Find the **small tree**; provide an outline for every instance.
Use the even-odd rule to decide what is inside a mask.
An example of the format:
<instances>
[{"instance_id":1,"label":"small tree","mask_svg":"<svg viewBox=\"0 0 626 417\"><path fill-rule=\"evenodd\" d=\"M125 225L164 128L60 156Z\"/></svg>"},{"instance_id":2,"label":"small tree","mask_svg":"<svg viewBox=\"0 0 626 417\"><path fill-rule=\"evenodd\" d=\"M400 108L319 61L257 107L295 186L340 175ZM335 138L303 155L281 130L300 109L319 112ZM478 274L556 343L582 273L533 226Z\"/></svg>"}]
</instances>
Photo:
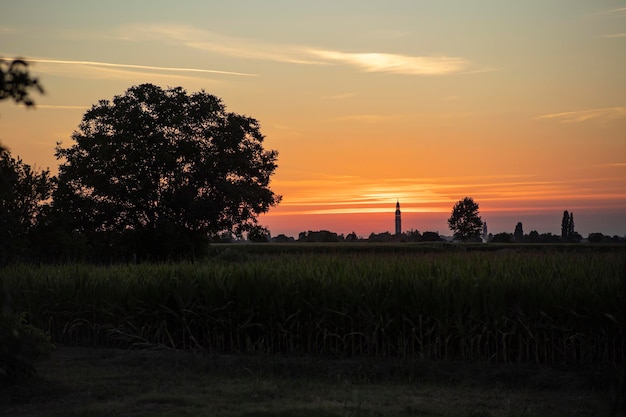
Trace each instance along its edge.
<instances>
[{"instance_id":1,"label":"small tree","mask_svg":"<svg viewBox=\"0 0 626 417\"><path fill-rule=\"evenodd\" d=\"M266 243L271 241L271 236L269 230L266 228L258 225L252 227L248 232L248 240L252 242L259 243Z\"/></svg>"},{"instance_id":2,"label":"small tree","mask_svg":"<svg viewBox=\"0 0 626 417\"><path fill-rule=\"evenodd\" d=\"M510 243L512 242L514 237L509 233L503 232L497 234L492 237L491 242L496 243Z\"/></svg>"},{"instance_id":3,"label":"small tree","mask_svg":"<svg viewBox=\"0 0 626 417\"><path fill-rule=\"evenodd\" d=\"M429 231L425 231L422 235L420 241L423 242L437 242L442 241L442 239L439 234L438 232Z\"/></svg>"},{"instance_id":4,"label":"small tree","mask_svg":"<svg viewBox=\"0 0 626 417\"><path fill-rule=\"evenodd\" d=\"M564 240L567 239L569 232L569 219L570 221L569 213L566 209L563 214L561 228L561 236Z\"/></svg>"},{"instance_id":5,"label":"small tree","mask_svg":"<svg viewBox=\"0 0 626 417\"><path fill-rule=\"evenodd\" d=\"M602 233L596 232L592 233L590 233L587 238L590 243L600 243L604 241L605 240L605 236Z\"/></svg>"},{"instance_id":6,"label":"small tree","mask_svg":"<svg viewBox=\"0 0 626 417\"><path fill-rule=\"evenodd\" d=\"M448 224L450 228L454 233L454 239L457 240L466 241L472 239L480 239L483 223L479 215L479 205L473 201L473 199L469 197L465 197L464 199L459 201L454 205L451 216L448 220Z\"/></svg>"},{"instance_id":7,"label":"small tree","mask_svg":"<svg viewBox=\"0 0 626 417\"><path fill-rule=\"evenodd\" d=\"M524 237L523 226L521 222L518 222L515 228L514 235L513 235L515 243L516 242L522 242Z\"/></svg>"},{"instance_id":8,"label":"small tree","mask_svg":"<svg viewBox=\"0 0 626 417\"><path fill-rule=\"evenodd\" d=\"M579 240L578 235L575 231L575 227L574 222L573 213L569 213L566 209L563 214L561 229L561 234L562 240L567 241L574 241Z\"/></svg>"}]
</instances>

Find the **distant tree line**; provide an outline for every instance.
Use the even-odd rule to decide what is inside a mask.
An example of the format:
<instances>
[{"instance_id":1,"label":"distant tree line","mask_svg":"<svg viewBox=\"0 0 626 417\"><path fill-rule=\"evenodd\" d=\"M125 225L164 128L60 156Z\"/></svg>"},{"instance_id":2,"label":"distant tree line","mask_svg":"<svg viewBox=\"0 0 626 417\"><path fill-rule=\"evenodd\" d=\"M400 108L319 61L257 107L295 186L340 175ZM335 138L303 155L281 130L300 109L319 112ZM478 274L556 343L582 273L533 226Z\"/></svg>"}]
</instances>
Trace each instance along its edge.
<instances>
[{"instance_id":1,"label":"distant tree line","mask_svg":"<svg viewBox=\"0 0 626 417\"><path fill-rule=\"evenodd\" d=\"M574 218L573 213L565 210L562 219L561 226L561 236L550 233L539 234L536 230L524 235L522 222L518 222L513 233L502 232L495 235L489 235L487 241L497 243L579 243L584 240L583 236L579 233L575 231ZM626 237L621 237L617 235L611 236L605 235L601 233L595 232L589 234L586 240L590 243L619 243L626 242Z\"/></svg>"},{"instance_id":2,"label":"distant tree line","mask_svg":"<svg viewBox=\"0 0 626 417\"><path fill-rule=\"evenodd\" d=\"M301 231L296 239L281 234L267 241L283 243L294 242L299 242L303 243L310 242L315 242L319 243L328 242L434 242L444 240L440 237L438 232L424 232L423 234L418 231L410 231L399 235L391 234L390 232L372 233L366 238L358 236L354 231L346 235L333 232L327 230L311 231Z\"/></svg>"},{"instance_id":3,"label":"distant tree line","mask_svg":"<svg viewBox=\"0 0 626 417\"><path fill-rule=\"evenodd\" d=\"M382 243L405 242L442 242L447 240L437 232L428 231L421 233L417 231L412 231L396 235L389 232L372 233L367 237L358 237L354 232L347 235L340 234L326 230L303 232L296 238L282 234L272 237L268 234L259 239L247 239L254 242L299 243L315 242L319 243L328 242L365 242ZM563 240L561 236L550 233L542 233L534 230L526 234L519 234L503 232L495 234L489 234L484 241L495 243L578 243L586 239L580 237L580 240ZM590 233L586 241L590 243L626 243L626 237L605 235L600 232Z\"/></svg>"},{"instance_id":4,"label":"distant tree line","mask_svg":"<svg viewBox=\"0 0 626 417\"><path fill-rule=\"evenodd\" d=\"M585 239L575 230L573 214L565 209L562 220L562 232L560 236L549 233L540 233L534 230L527 234L524 233L522 221L517 223L512 233L487 234L479 214L479 206L471 197L466 197L454 205L448 224L454 233L453 240L468 242L519 243L579 243ZM268 232L258 241L267 242L353 242L357 241L368 242L437 242L446 240L437 232L426 231L422 233L413 230L398 235L388 232L372 233L366 238L359 237L353 232L346 236L325 230L300 232L297 239L281 234L271 239ZM587 241L591 243L619 243L626 242L626 237L608 236L596 232L589 234Z\"/></svg>"}]
</instances>

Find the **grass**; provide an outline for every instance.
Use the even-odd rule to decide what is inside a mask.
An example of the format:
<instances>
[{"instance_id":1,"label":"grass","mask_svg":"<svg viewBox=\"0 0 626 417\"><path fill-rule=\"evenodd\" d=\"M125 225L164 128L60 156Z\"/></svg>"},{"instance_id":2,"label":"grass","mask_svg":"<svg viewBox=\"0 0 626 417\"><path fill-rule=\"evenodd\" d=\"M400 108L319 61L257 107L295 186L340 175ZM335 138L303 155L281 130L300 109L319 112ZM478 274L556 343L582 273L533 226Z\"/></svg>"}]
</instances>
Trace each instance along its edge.
<instances>
[{"instance_id":1,"label":"grass","mask_svg":"<svg viewBox=\"0 0 626 417\"><path fill-rule=\"evenodd\" d=\"M15 265L0 269L0 292L11 308L24 313L30 322L50 332L54 342L62 347L38 367L39 378L0 394L0 416L393 416L579 416L608 415L612 372L623 369L625 353L624 326L626 246L372 245L292 245L216 245L209 260L197 263L122 265Z\"/></svg>"},{"instance_id":2,"label":"grass","mask_svg":"<svg viewBox=\"0 0 626 417\"><path fill-rule=\"evenodd\" d=\"M465 417L595 416L606 415L608 404L605 393L608 388L600 383L595 371L575 372L531 366L514 366L390 359L323 359L312 357L206 355L168 350L129 350L61 347L39 367L39 377L27 384L16 387L0 396L0 416L24 417L29 416L164 416L268 416L326 416L333 417L356 416L452 416Z\"/></svg>"},{"instance_id":3,"label":"grass","mask_svg":"<svg viewBox=\"0 0 626 417\"><path fill-rule=\"evenodd\" d=\"M33 323L49 331L54 341L66 344L123 347L164 347L203 350L215 353L269 353L317 355L341 357L362 356L478 360L512 363L565 364L624 363L624 292L625 250L579 251L482 251L406 252L410 245L396 253L387 248L364 255L352 251L368 245L334 246L311 246L311 253L277 254L275 246L267 245L269 253L263 253L258 245L241 248L229 247L221 255L203 263L179 264L94 266L90 265L18 266L0 270L0 282L17 310L26 312ZM293 251L307 245L281 246Z\"/></svg>"}]
</instances>

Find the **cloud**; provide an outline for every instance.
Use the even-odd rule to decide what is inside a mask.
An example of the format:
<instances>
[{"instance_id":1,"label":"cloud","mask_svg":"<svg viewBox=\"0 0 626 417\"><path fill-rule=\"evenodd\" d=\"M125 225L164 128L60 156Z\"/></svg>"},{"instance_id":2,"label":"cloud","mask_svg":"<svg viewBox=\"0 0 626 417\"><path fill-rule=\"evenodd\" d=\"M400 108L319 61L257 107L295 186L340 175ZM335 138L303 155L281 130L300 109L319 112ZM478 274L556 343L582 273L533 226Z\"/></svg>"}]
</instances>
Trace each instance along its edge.
<instances>
[{"instance_id":1,"label":"cloud","mask_svg":"<svg viewBox=\"0 0 626 417\"><path fill-rule=\"evenodd\" d=\"M238 38L226 36L214 32L178 25L133 25L122 28L118 32L119 39L130 41L153 41L166 42L177 45L181 44L190 48L239 58L263 60L301 64L325 64L321 61L313 59L304 49L296 46L275 45L259 42L255 40Z\"/></svg>"},{"instance_id":2,"label":"cloud","mask_svg":"<svg viewBox=\"0 0 626 417\"><path fill-rule=\"evenodd\" d=\"M304 135L301 131L294 128L288 125L278 124L274 124L269 127L269 128L268 132L272 132L274 134L271 136L283 134L287 134L290 136L298 135L296 136Z\"/></svg>"},{"instance_id":3,"label":"cloud","mask_svg":"<svg viewBox=\"0 0 626 417\"><path fill-rule=\"evenodd\" d=\"M626 16L626 7L621 7L623 8L618 8L605 11L604 13L609 14L617 14Z\"/></svg>"},{"instance_id":4,"label":"cloud","mask_svg":"<svg viewBox=\"0 0 626 417\"><path fill-rule=\"evenodd\" d=\"M623 207L626 191L623 186L613 187L606 184L620 184L618 177L609 178L554 180L537 179L529 175L507 175L425 178L364 178L352 176L317 176L299 180L277 181L276 186L288 191L280 206L272 215L304 214L390 213L393 209L398 198L405 213L449 212L456 201L470 194L481 206L481 211L492 213L525 210L535 212L545 210L558 210L575 195L580 209L584 205L596 207Z\"/></svg>"},{"instance_id":5,"label":"cloud","mask_svg":"<svg viewBox=\"0 0 626 417\"><path fill-rule=\"evenodd\" d=\"M603 38L619 38L626 37L626 33L617 33L619 34L614 34L604 35Z\"/></svg>"},{"instance_id":6,"label":"cloud","mask_svg":"<svg viewBox=\"0 0 626 417\"><path fill-rule=\"evenodd\" d=\"M341 64L350 65L366 72L382 72L412 75L446 75L472 71L469 62L463 58L442 56L415 56L377 52L347 52L293 45L264 43L255 40L231 37L208 31L183 26L169 25L133 25L121 29L118 33L118 38L129 41L157 41L183 45L187 47L234 57L287 63L313 65L326 65Z\"/></svg>"},{"instance_id":7,"label":"cloud","mask_svg":"<svg viewBox=\"0 0 626 417\"><path fill-rule=\"evenodd\" d=\"M37 74L52 74L64 77L85 79L132 80L139 82L145 82L149 80L171 84L174 79L178 81L189 80L201 81L205 84L209 82L220 82L216 79L208 79L207 75L235 76L240 77L254 77L258 74L201 68L167 67L144 65L112 63L108 62L92 61L66 60L35 57L23 57L28 63L38 64L35 70Z\"/></svg>"},{"instance_id":8,"label":"cloud","mask_svg":"<svg viewBox=\"0 0 626 417\"><path fill-rule=\"evenodd\" d=\"M31 62L67 65L79 65L114 68L133 69L147 70L161 72L177 72L200 73L204 73L241 76L256 76L256 74L216 70L192 68L167 67L151 66L144 65L124 64L111 63L92 61L60 60L33 58L29 58L28 61Z\"/></svg>"},{"instance_id":9,"label":"cloud","mask_svg":"<svg viewBox=\"0 0 626 417\"><path fill-rule=\"evenodd\" d=\"M323 50L310 50L311 54L315 55L332 62L338 62L356 66L367 72L386 72L411 75L443 75L457 73L465 71L468 67L468 62L462 58L444 57L410 56L394 54L380 53L349 53L337 51Z\"/></svg>"},{"instance_id":10,"label":"cloud","mask_svg":"<svg viewBox=\"0 0 626 417\"><path fill-rule=\"evenodd\" d=\"M610 163L598 165L597 166L604 167L608 167L615 168L613 167L622 168L626 167L626 162L620 162L616 163Z\"/></svg>"},{"instance_id":11,"label":"cloud","mask_svg":"<svg viewBox=\"0 0 626 417\"><path fill-rule=\"evenodd\" d=\"M623 7L619 8L611 9L607 10L603 10L592 14L592 16L599 16L622 17L626 17L626 7Z\"/></svg>"},{"instance_id":12,"label":"cloud","mask_svg":"<svg viewBox=\"0 0 626 417\"><path fill-rule=\"evenodd\" d=\"M356 96L356 94L354 93L341 93L339 94L323 96L324 99L335 100L339 100L348 99Z\"/></svg>"},{"instance_id":13,"label":"cloud","mask_svg":"<svg viewBox=\"0 0 626 417\"><path fill-rule=\"evenodd\" d=\"M613 107L609 108L605 108L576 111L542 115L537 117L539 119L553 119L563 123L579 123L593 120L605 122L623 118L626 118L626 107Z\"/></svg>"},{"instance_id":14,"label":"cloud","mask_svg":"<svg viewBox=\"0 0 626 417\"><path fill-rule=\"evenodd\" d=\"M333 122L341 122L350 121L366 123L382 123L394 120L400 119L407 116L400 114L356 114L352 115L342 116L330 119L329 120Z\"/></svg>"}]
</instances>

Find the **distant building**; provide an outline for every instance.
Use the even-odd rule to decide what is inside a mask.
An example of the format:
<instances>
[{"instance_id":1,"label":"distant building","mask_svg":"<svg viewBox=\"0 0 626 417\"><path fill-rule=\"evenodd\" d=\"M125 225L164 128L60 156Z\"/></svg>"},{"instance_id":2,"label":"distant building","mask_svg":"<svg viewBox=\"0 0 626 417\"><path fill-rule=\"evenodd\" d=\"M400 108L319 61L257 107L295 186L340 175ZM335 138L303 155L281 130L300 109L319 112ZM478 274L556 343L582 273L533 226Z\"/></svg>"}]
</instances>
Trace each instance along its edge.
<instances>
[{"instance_id":1,"label":"distant building","mask_svg":"<svg viewBox=\"0 0 626 417\"><path fill-rule=\"evenodd\" d=\"M395 216L395 233L396 235L400 235L402 234L401 225L401 214L399 200L398 200L396 205Z\"/></svg>"},{"instance_id":2,"label":"distant building","mask_svg":"<svg viewBox=\"0 0 626 417\"><path fill-rule=\"evenodd\" d=\"M488 232L487 223L485 222L483 222L482 233L482 240L483 242L487 242L488 240Z\"/></svg>"}]
</instances>

